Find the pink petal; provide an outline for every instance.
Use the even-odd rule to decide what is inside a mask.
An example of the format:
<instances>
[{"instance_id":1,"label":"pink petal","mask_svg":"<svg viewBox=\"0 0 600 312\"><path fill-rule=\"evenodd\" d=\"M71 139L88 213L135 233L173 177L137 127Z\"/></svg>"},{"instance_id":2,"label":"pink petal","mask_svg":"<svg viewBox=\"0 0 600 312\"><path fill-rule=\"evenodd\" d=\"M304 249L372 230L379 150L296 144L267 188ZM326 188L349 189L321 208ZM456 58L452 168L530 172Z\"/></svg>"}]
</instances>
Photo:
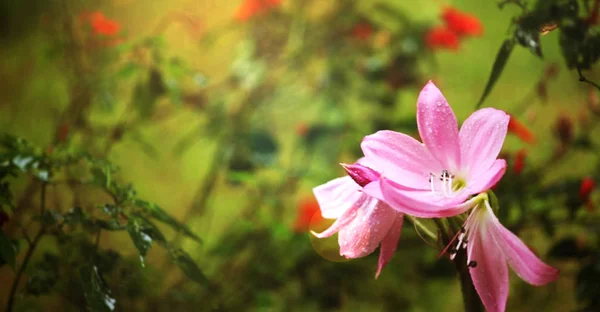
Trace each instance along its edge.
<instances>
[{"instance_id":1,"label":"pink petal","mask_svg":"<svg viewBox=\"0 0 600 312\"><path fill-rule=\"evenodd\" d=\"M490 233L493 237L498 247L501 251L513 270L524 280L530 284L538 286L546 284L555 280L558 276L559 270L549 266L540 260L519 238L504 227L500 223L490 207L488 207L488 212L491 216L491 220L490 225L491 229Z\"/></svg>"},{"instance_id":2,"label":"pink petal","mask_svg":"<svg viewBox=\"0 0 600 312\"><path fill-rule=\"evenodd\" d=\"M451 108L440 90L430 81L422 90L419 96L417 106L417 119L418 127L421 138L426 146L434 157L439 160L445 169L455 172L461 165L459 140L457 119Z\"/></svg>"},{"instance_id":3,"label":"pink petal","mask_svg":"<svg viewBox=\"0 0 600 312\"><path fill-rule=\"evenodd\" d=\"M475 288L488 312L504 312L509 292L509 280L508 267L502 252L496 245L492 236L488 231L486 224L480 224L475 232L470 236L472 248L470 261L474 261L478 264L474 267L470 268L470 272Z\"/></svg>"},{"instance_id":4,"label":"pink petal","mask_svg":"<svg viewBox=\"0 0 600 312\"><path fill-rule=\"evenodd\" d=\"M355 183L351 177L344 177L335 179L314 188L313 192L320 206L322 216L325 218L332 219L338 218L345 212L353 206L353 204L361 198L362 194L360 186Z\"/></svg>"},{"instance_id":5,"label":"pink petal","mask_svg":"<svg viewBox=\"0 0 600 312\"><path fill-rule=\"evenodd\" d=\"M474 181L468 181L468 192L471 194L475 194L487 191L497 183L503 176L506 170L507 165L505 159L497 159L488 170L483 172L478 176L474 177Z\"/></svg>"},{"instance_id":6,"label":"pink petal","mask_svg":"<svg viewBox=\"0 0 600 312\"><path fill-rule=\"evenodd\" d=\"M430 153L424 145L408 135L393 131L385 130L365 137L361 143L361 147L366 159L371 167L386 177L395 181L400 184L415 188L421 188L428 189L430 173L439 173L443 169L441 165Z\"/></svg>"},{"instance_id":7,"label":"pink petal","mask_svg":"<svg viewBox=\"0 0 600 312\"><path fill-rule=\"evenodd\" d=\"M357 212L360 207L355 205L353 205L350 209L346 210L330 227L321 233L317 233L313 231L310 232L318 238L324 238L329 237L340 231L344 227L353 221L355 216L356 216Z\"/></svg>"},{"instance_id":8,"label":"pink petal","mask_svg":"<svg viewBox=\"0 0 600 312\"><path fill-rule=\"evenodd\" d=\"M488 170L492 165L496 159L501 149L507 134L507 129L510 116L503 111L492 108L484 108L473 113L463 124L459 133L461 153L462 170L468 173L468 179L472 180Z\"/></svg>"},{"instance_id":9,"label":"pink petal","mask_svg":"<svg viewBox=\"0 0 600 312\"><path fill-rule=\"evenodd\" d=\"M375 278L377 279L383 269L391 259L397 247L398 242L400 238L403 222L403 215L397 212L395 219L389 231L382 241L380 247L380 251L378 263L378 267Z\"/></svg>"},{"instance_id":10,"label":"pink petal","mask_svg":"<svg viewBox=\"0 0 600 312\"><path fill-rule=\"evenodd\" d=\"M370 254L376 249L387 234L395 220L397 212L377 199L365 195L365 201L361 203L360 207L356 212L356 214L352 221L340 229L338 239L340 247L340 255L350 258L356 258L363 257Z\"/></svg>"},{"instance_id":11,"label":"pink petal","mask_svg":"<svg viewBox=\"0 0 600 312\"><path fill-rule=\"evenodd\" d=\"M379 199L385 202L398 212L424 218L450 217L460 214L473 207L476 201L473 199L466 201L470 194L464 189L456 193L450 198L444 197L443 195L426 190L409 189L387 179L381 179L367 185L363 188L363 192L368 195Z\"/></svg>"}]
</instances>

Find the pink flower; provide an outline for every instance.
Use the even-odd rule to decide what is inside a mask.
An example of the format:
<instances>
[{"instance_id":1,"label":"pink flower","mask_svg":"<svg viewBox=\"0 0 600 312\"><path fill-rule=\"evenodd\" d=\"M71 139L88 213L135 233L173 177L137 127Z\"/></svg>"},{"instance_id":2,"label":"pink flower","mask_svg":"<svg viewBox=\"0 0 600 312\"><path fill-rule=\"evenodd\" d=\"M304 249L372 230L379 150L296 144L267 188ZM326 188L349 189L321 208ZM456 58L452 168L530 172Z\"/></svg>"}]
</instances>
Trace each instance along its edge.
<instances>
[{"instance_id":1,"label":"pink flower","mask_svg":"<svg viewBox=\"0 0 600 312\"><path fill-rule=\"evenodd\" d=\"M314 193L319 203L323 217L330 219L337 219L330 228L321 233L312 233L319 238L329 237L339 232L338 239L341 255L347 258L359 258L371 254L377 247L381 245L376 279L394 254L400 237L403 220L403 215L382 202L361 192L362 185L371 182L379 177L378 173L371 169L362 165L364 159L353 165L343 165L350 175L332 180L313 189Z\"/></svg>"},{"instance_id":2,"label":"pink flower","mask_svg":"<svg viewBox=\"0 0 600 312\"><path fill-rule=\"evenodd\" d=\"M430 81L420 93L417 105L417 121L422 143L407 135L392 131L380 131L364 138L361 147L372 168L381 173L383 177L364 186L364 192L388 204L399 212L425 218L453 216L464 212L476 204L475 199L466 200L472 195L484 192L496 184L506 171L506 161L497 157L506 136L509 117L505 112L491 108L484 108L473 113L463 124L459 132L456 117L440 90Z\"/></svg>"},{"instance_id":3,"label":"pink flower","mask_svg":"<svg viewBox=\"0 0 600 312\"><path fill-rule=\"evenodd\" d=\"M554 281L558 276L558 270L544 263L515 235L501 225L488 202L487 198L479 200L477 205L471 212L458 235L458 242L451 254L451 260L459 249L467 249L467 262L473 283L487 311L492 312L505 310L509 289L509 277L507 262L520 278L533 285L539 286Z\"/></svg>"}]
</instances>

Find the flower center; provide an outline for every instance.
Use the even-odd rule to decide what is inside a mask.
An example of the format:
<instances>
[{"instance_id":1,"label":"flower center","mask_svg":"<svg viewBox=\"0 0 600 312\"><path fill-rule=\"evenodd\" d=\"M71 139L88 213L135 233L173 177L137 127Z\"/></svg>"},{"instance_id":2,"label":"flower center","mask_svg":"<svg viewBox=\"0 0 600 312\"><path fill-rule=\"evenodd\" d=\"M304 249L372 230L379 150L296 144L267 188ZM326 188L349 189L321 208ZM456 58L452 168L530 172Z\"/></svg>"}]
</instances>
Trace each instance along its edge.
<instances>
[{"instance_id":1,"label":"flower center","mask_svg":"<svg viewBox=\"0 0 600 312\"><path fill-rule=\"evenodd\" d=\"M453 193L458 191L466 186L466 182L460 178L456 178L454 174L450 173L448 170L444 169L439 176L439 179L434 173L430 173L429 182L431 187L431 191L434 192L437 190L442 193L446 197L451 197Z\"/></svg>"}]
</instances>

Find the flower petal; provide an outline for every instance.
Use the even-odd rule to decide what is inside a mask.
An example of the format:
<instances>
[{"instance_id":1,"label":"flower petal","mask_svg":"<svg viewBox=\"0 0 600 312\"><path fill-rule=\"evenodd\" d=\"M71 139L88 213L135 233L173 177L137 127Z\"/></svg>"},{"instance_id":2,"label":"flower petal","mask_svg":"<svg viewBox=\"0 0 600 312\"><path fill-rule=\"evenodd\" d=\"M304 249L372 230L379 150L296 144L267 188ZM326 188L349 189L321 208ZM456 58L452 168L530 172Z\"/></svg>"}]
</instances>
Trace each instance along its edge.
<instances>
[{"instance_id":1,"label":"flower petal","mask_svg":"<svg viewBox=\"0 0 600 312\"><path fill-rule=\"evenodd\" d=\"M355 183L350 177L346 176L340 178L334 179L324 184L318 186L313 189L313 192L320 206L322 217L329 219L333 219L338 218L349 209L361 198L362 194L360 186Z\"/></svg>"},{"instance_id":2,"label":"flower petal","mask_svg":"<svg viewBox=\"0 0 600 312\"><path fill-rule=\"evenodd\" d=\"M521 240L502 225L494 214L490 206L486 202L490 220L489 223L490 231L498 247L501 251L513 270L524 280L530 284L538 286L546 284L555 280L558 276L559 271L541 261Z\"/></svg>"},{"instance_id":3,"label":"flower petal","mask_svg":"<svg viewBox=\"0 0 600 312\"><path fill-rule=\"evenodd\" d=\"M340 247L340 255L350 258L359 258L371 254L380 244L389 231L395 220L395 217L398 213L387 205L372 197L365 195L364 199L351 222L347 224L340 229L338 239Z\"/></svg>"},{"instance_id":4,"label":"flower petal","mask_svg":"<svg viewBox=\"0 0 600 312\"><path fill-rule=\"evenodd\" d=\"M461 162L458 129L456 117L441 91L430 81L422 90L419 96L417 106L417 120L419 133L425 145L431 153L445 167L443 168L453 172L460 167Z\"/></svg>"},{"instance_id":5,"label":"flower petal","mask_svg":"<svg viewBox=\"0 0 600 312\"><path fill-rule=\"evenodd\" d=\"M381 242L379 258L378 262L378 266L375 278L377 279L383 269L391 259L397 247L398 242L400 238L403 222L404 219L402 214L396 212L396 217L389 230L387 234Z\"/></svg>"},{"instance_id":6,"label":"flower petal","mask_svg":"<svg viewBox=\"0 0 600 312\"><path fill-rule=\"evenodd\" d=\"M506 170L507 165L505 159L497 159L488 170L484 172L480 175L476 177L474 177L474 181L468 183L468 189L470 194L475 194L483 192L488 190L496 184L503 176Z\"/></svg>"},{"instance_id":7,"label":"flower petal","mask_svg":"<svg viewBox=\"0 0 600 312\"><path fill-rule=\"evenodd\" d=\"M509 277L507 264L502 252L496 245L492 235L488 232L489 228L486 224L479 224L475 233L476 237L469 242L472 246L471 257L470 261L475 261L478 265L470 268L470 272L475 288L488 312L504 312L505 310L509 289ZM482 211L476 213L486 213Z\"/></svg>"},{"instance_id":8,"label":"flower petal","mask_svg":"<svg viewBox=\"0 0 600 312\"><path fill-rule=\"evenodd\" d=\"M476 203L476 199L466 201L470 194L464 189L454 194L453 197L445 197L438 193L422 190L406 188L390 180L384 178L366 185L363 189L364 193L379 199L385 202L398 212L424 218L450 217L460 214L473 207Z\"/></svg>"},{"instance_id":9,"label":"flower petal","mask_svg":"<svg viewBox=\"0 0 600 312\"><path fill-rule=\"evenodd\" d=\"M428 180L432 172L438 173L443 169L441 164L436 160L422 143L407 135L394 131L384 130L365 137L361 143L361 147L369 164L367 166L371 167L385 176L400 184L415 188L429 189L429 185Z\"/></svg>"},{"instance_id":10,"label":"flower petal","mask_svg":"<svg viewBox=\"0 0 600 312\"><path fill-rule=\"evenodd\" d=\"M497 158L506 137L508 124L510 117L503 111L492 108L484 108L473 113L463 124L459 132L462 166L462 170L468 173L467 179L471 180L477 177L489 169Z\"/></svg>"},{"instance_id":11,"label":"flower petal","mask_svg":"<svg viewBox=\"0 0 600 312\"><path fill-rule=\"evenodd\" d=\"M329 237L340 231L344 227L353 221L355 216L356 216L357 212L360 207L354 204L350 209L346 210L341 216L337 218L335 222L327 229L321 233L317 233L311 230L311 233L318 238L324 238Z\"/></svg>"}]
</instances>

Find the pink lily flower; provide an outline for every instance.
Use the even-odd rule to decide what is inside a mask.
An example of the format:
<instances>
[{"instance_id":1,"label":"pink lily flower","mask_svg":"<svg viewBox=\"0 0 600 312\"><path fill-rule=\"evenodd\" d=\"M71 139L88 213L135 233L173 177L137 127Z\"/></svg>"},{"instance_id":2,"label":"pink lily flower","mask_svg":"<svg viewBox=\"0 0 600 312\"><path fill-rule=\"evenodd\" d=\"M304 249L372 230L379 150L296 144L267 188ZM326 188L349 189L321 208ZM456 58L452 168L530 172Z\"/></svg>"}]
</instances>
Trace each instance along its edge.
<instances>
[{"instance_id":1,"label":"pink lily flower","mask_svg":"<svg viewBox=\"0 0 600 312\"><path fill-rule=\"evenodd\" d=\"M372 253L380 245L380 252L375 279L379 276L382 270L392 257L396 249L400 237L403 220L403 215L383 202L362 192L362 186L379 178L379 174L373 170L360 164L364 159L352 165L343 165L350 176L338 178L330 181L313 189L324 218L337 219L328 229L321 233L312 232L316 237L321 238L329 237L338 232L338 241L340 248L340 255L350 259L363 257Z\"/></svg>"},{"instance_id":2,"label":"pink lily flower","mask_svg":"<svg viewBox=\"0 0 600 312\"><path fill-rule=\"evenodd\" d=\"M506 169L506 161L497 158L506 136L509 117L505 112L492 108L484 108L473 113L463 124L459 132L456 117L442 93L430 80L419 95L417 106L417 122L422 143L403 133L385 130L365 137L361 145L365 157L383 177L365 186L364 192L387 203L400 212L422 218L448 217L460 214L473 207L476 202L472 199L468 201L469 196L487 191L500 180Z\"/></svg>"},{"instance_id":3,"label":"pink lily flower","mask_svg":"<svg viewBox=\"0 0 600 312\"><path fill-rule=\"evenodd\" d=\"M467 250L467 262L473 283L487 311L492 312L505 311L509 290L509 286L507 262L520 278L533 285L539 286L554 281L558 276L559 271L542 262L521 240L502 225L494 214L486 195L482 201L479 195L477 206L472 210L465 223L458 235L458 243L449 256L452 260L460 248Z\"/></svg>"}]
</instances>

